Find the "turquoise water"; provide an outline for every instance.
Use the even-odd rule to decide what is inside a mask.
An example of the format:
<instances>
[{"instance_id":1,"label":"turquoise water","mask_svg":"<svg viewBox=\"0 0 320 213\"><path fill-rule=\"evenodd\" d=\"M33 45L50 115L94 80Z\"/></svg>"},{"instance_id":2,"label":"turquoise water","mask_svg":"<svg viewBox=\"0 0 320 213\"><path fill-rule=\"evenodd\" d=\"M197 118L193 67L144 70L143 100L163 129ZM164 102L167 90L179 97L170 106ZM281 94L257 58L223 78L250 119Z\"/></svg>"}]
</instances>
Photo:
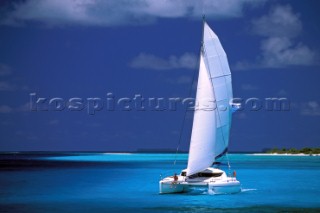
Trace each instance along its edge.
<instances>
[{"instance_id":1,"label":"turquoise water","mask_svg":"<svg viewBox=\"0 0 320 213\"><path fill-rule=\"evenodd\" d=\"M41 155L1 155L0 192L0 211L5 212L89 212L210 212L214 211L223 212L268 212L291 211L320 211L320 156L259 156L240 154L230 154L229 157L232 164L232 170L237 170L237 178L241 181L243 192L231 195L185 194L158 195L158 182L161 174L166 177L185 168L187 161L187 154L181 154L177 155L177 164L173 166L174 154L79 154Z\"/></svg>"}]
</instances>

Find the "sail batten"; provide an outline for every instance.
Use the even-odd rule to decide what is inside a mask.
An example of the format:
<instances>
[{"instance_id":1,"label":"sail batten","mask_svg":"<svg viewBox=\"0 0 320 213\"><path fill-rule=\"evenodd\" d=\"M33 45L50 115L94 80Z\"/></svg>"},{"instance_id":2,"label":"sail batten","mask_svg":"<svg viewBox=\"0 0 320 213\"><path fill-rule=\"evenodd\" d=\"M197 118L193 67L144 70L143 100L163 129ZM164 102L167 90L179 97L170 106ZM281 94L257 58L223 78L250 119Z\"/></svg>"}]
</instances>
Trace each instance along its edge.
<instances>
[{"instance_id":1,"label":"sail batten","mask_svg":"<svg viewBox=\"0 0 320 213\"><path fill-rule=\"evenodd\" d=\"M206 23L204 23L203 36L203 46L200 55L199 75L197 88L196 101L197 106L194 115L188 162L187 173L188 176L202 171L211 166L214 162L225 154L228 149L229 135L231 124L232 110L229 103L233 96L232 93L231 74L226 54L220 42L218 37Z\"/></svg>"}]
</instances>

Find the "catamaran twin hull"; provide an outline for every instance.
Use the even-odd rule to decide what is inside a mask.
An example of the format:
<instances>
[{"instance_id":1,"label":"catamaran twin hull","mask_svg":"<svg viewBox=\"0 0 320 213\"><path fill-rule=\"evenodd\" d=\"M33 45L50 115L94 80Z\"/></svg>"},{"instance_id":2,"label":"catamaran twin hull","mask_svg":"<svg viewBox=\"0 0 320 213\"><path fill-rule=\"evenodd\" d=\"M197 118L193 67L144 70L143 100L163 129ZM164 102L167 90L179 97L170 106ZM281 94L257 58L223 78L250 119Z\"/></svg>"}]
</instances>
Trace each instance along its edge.
<instances>
[{"instance_id":1,"label":"catamaran twin hull","mask_svg":"<svg viewBox=\"0 0 320 213\"><path fill-rule=\"evenodd\" d=\"M206 192L210 194L230 194L237 193L241 191L241 187L240 182L236 180L236 177L228 177L224 171L217 169L209 168L203 172L198 173L196 177L186 177L184 170L180 175L176 175L176 181L173 176L165 178L159 182L159 188L160 194L179 193L200 192L198 193Z\"/></svg>"}]
</instances>

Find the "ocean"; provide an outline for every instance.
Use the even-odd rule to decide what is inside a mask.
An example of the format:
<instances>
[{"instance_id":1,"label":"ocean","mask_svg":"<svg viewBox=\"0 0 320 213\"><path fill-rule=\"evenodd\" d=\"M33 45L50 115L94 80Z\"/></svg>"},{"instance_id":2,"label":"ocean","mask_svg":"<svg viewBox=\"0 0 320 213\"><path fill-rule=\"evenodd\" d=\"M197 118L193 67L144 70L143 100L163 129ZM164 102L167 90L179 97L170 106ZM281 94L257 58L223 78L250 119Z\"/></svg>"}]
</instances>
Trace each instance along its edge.
<instances>
[{"instance_id":1,"label":"ocean","mask_svg":"<svg viewBox=\"0 0 320 213\"><path fill-rule=\"evenodd\" d=\"M242 192L237 194L221 195L212 195L207 193L195 194L170 194L160 195L158 183L160 178L178 173L187 166L187 154L171 154L89 153L67 153L35 154L11 153L0 155L0 212L137 212L302 212L320 212L320 156L262 156L246 154L229 154L232 171L236 169L237 179L242 183ZM177 161L173 164L175 157ZM221 168L227 171L226 167Z\"/></svg>"}]
</instances>

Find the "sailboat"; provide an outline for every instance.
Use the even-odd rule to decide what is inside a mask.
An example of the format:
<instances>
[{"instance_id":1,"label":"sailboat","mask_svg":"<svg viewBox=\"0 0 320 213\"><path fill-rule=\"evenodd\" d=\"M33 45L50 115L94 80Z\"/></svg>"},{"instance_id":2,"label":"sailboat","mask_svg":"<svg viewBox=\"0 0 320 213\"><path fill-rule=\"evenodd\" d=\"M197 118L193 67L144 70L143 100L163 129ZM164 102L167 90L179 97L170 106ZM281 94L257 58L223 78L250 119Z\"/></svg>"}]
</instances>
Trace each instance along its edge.
<instances>
[{"instance_id":1,"label":"sailboat","mask_svg":"<svg viewBox=\"0 0 320 213\"><path fill-rule=\"evenodd\" d=\"M235 170L231 176L229 160L228 159L229 174L215 166L221 164L220 160L227 155L232 115L240 106L231 102L233 96L232 91L231 74L226 54L220 42L218 37L209 26L203 18L203 35L200 56L199 69L195 109L190 144L187 169L182 170L180 174L164 178L159 183L160 193L180 193L194 191L194 190L207 191L213 194L222 194L237 193L241 191L241 187L240 183L236 178Z\"/></svg>"}]
</instances>

